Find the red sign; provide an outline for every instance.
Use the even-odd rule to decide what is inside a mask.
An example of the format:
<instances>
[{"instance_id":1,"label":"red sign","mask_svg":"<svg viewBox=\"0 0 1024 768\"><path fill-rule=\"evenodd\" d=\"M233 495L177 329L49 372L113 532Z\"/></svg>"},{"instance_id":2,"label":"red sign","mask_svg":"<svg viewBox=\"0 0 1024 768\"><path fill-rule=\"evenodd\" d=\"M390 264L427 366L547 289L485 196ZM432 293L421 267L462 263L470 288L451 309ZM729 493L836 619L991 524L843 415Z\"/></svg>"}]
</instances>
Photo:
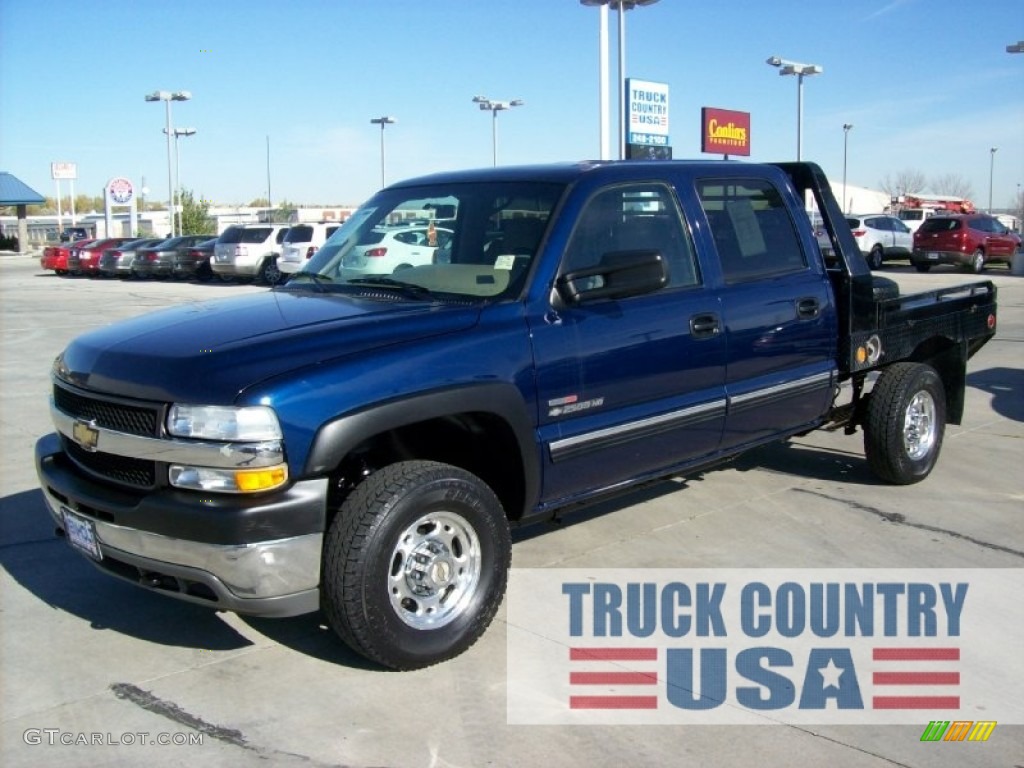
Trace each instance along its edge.
<instances>
[{"instance_id":1,"label":"red sign","mask_svg":"<svg viewBox=\"0 0 1024 768\"><path fill-rule=\"evenodd\" d=\"M750 156L750 113L705 107L702 110L702 140L701 144L702 152L746 156Z\"/></svg>"}]
</instances>

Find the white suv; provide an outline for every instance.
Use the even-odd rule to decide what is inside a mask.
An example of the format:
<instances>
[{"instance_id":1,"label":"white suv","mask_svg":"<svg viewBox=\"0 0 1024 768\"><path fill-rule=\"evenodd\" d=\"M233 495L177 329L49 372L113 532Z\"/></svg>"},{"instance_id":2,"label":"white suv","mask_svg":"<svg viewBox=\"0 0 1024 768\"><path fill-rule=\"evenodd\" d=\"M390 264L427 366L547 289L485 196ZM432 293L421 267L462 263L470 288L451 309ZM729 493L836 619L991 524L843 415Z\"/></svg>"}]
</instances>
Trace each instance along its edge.
<instances>
[{"instance_id":1,"label":"white suv","mask_svg":"<svg viewBox=\"0 0 1024 768\"><path fill-rule=\"evenodd\" d=\"M229 227L218 238L211 261L211 268L214 274L224 277L256 278L268 284L273 285L280 281L281 274L277 262L280 252L280 246L289 228L286 224L247 224Z\"/></svg>"},{"instance_id":2,"label":"white suv","mask_svg":"<svg viewBox=\"0 0 1024 768\"><path fill-rule=\"evenodd\" d=\"M846 217L854 238L872 270L880 269L887 258L908 258L913 249L913 234L904 222L894 216L880 213L878 214L857 214Z\"/></svg>"},{"instance_id":3,"label":"white suv","mask_svg":"<svg viewBox=\"0 0 1024 768\"><path fill-rule=\"evenodd\" d=\"M305 262L312 257L324 243L341 225L340 223L304 223L292 225L282 242L281 254L278 260L278 267L283 274L290 274L298 271Z\"/></svg>"}]
</instances>

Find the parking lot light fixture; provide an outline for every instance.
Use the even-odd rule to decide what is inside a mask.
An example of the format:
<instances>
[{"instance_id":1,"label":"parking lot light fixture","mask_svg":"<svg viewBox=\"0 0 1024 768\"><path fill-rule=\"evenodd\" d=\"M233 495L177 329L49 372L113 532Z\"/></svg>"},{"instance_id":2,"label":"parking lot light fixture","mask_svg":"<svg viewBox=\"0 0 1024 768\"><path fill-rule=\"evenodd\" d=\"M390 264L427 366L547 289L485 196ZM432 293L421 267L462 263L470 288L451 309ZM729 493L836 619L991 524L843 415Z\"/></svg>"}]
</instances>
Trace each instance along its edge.
<instances>
[{"instance_id":1,"label":"parking lot light fixture","mask_svg":"<svg viewBox=\"0 0 1024 768\"><path fill-rule=\"evenodd\" d=\"M1024 53L1024 41L1018 41L1017 43L1011 44L1006 46L1006 52L1009 53L1016 53L1014 54Z\"/></svg>"},{"instance_id":2,"label":"parking lot light fixture","mask_svg":"<svg viewBox=\"0 0 1024 768\"><path fill-rule=\"evenodd\" d=\"M478 104L480 111L492 111L492 149L493 165L496 166L497 162L497 116L498 112L524 105L525 102L521 99L514 99L510 101L500 101L492 100L484 96L473 96L472 101Z\"/></svg>"},{"instance_id":3,"label":"parking lot light fixture","mask_svg":"<svg viewBox=\"0 0 1024 768\"><path fill-rule=\"evenodd\" d=\"M625 98L625 12L638 7L652 5L659 0L579 0L583 6L606 6L617 11L618 79L618 122L619 152L618 156L621 161L625 156ZM606 88L608 59L606 9L601 7L600 47L600 75L602 96L601 107L601 159L605 159L606 149L605 129L606 125L606 108L604 100L604 92Z\"/></svg>"},{"instance_id":4,"label":"parking lot light fixture","mask_svg":"<svg viewBox=\"0 0 1024 768\"><path fill-rule=\"evenodd\" d=\"M389 116L380 116L382 117L370 119L371 124L379 125L381 130L380 137L380 151L381 173L381 185L382 189L386 185L385 178L385 141L384 136L385 126L396 123L396 118Z\"/></svg>"},{"instance_id":5,"label":"parking lot light fixture","mask_svg":"<svg viewBox=\"0 0 1024 768\"><path fill-rule=\"evenodd\" d=\"M171 236L175 235L174 192L174 180L172 150L172 140L173 130L172 126L171 101L186 101L191 99L191 93L187 91L169 91L159 90L146 95L144 101L151 102L163 101L166 106L166 122L165 133L167 137L168 185L168 199Z\"/></svg>"},{"instance_id":6,"label":"parking lot light fixture","mask_svg":"<svg viewBox=\"0 0 1024 768\"><path fill-rule=\"evenodd\" d=\"M818 65L798 63L775 56L771 56L765 62L771 66L778 68L780 76L795 75L798 79L797 120L797 161L801 161L802 155L803 92L803 81L804 77L823 73L823 68Z\"/></svg>"}]
</instances>

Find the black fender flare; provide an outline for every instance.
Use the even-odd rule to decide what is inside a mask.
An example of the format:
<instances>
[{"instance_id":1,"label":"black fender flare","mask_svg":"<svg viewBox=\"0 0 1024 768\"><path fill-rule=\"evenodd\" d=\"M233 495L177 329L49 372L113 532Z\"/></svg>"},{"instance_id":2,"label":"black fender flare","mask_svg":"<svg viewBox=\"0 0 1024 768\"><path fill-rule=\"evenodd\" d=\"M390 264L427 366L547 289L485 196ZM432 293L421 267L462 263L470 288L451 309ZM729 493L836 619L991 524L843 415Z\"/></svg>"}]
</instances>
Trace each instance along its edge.
<instances>
[{"instance_id":1,"label":"black fender flare","mask_svg":"<svg viewBox=\"0 0 1024 768\"><path fill-rule=\"evenodd\" d=\"M523 510L506 510L510 516L519 517L536 504L540 490L540 453L535 436L534 425L520 391L511 383L489 382L420 393L404 398L373 405L338 417L321 426L314 437L306 462L304 473L306 477L327 474L337 467L350 452L363 442L379 434L422 421L471 412L478 412L496 415L509 425L516 439L523 468L524 506Z\"/></svg>"}]
</instances>

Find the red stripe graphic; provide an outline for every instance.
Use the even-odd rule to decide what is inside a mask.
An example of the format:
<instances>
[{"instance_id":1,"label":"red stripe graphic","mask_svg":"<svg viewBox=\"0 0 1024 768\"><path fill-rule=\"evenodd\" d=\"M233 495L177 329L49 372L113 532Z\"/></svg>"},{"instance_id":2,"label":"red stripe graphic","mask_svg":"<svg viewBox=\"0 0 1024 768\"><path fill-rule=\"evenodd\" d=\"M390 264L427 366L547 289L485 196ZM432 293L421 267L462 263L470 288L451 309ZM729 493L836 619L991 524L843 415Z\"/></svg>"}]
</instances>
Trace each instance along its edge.
<instances>
[{"instance_id":1,"label":"red stripe graphic","mask_svg":"<svg viewBox=\"0 0 1024 768\"><path fill-rule=\"evenodd\" d=\"M570 696L570 709L656 709L658 705L656 696Z\"/></svg>"},{"instance_id":2,"label":"red stripe graphic","mask_svg":"<svg viewBox=\"0 0 1024 768\"><path fill-rule=\"evenodd\" d=\"M872 682L876 685L960 685L960 676L958 672L874 672Z\"/></svg>"},{"instance_id":3,"label":"red stripe graphic","mask_svg":"<svg viewBox=\"0 0 1024 768\"><path fill-rule=\"evenodd\" d=\"M960 660L960 648L874 648L873 653L873 661L956 661Z\"/></svg>"},{"instance_id":4,"label":"red stripe graphic","mask_svg":"<svg viewBox=\"0 0 1024 768\"><path fill-rule=\"evenodd\" d=\"M570 648L570 661L577 661L591 660L596 661L656 661L658 657L658 648L618 648Z\"/></svg>"},{"instance_id":5,"label":"red stripe graphic","mask_svg":"<svg viewBox=\"0 0 1024 768\"><path fill-rule=\"evenodd\" d=\"M637 672L570 672L570 685L655 685L658 681L657 673Z\"/></svg>"},{"instance_id":6,"label":"red stripe graphic","mask_svg":"<svg viewBox=\"0 0 1024 768\"><path fill-rule=\"evenodd\" d=\"M919 709L923 710L932 709L957 710L960 708L960 698L956 696L896 696L890 697L873 697L873 709Z\"/></svg>"}]
</instances>

